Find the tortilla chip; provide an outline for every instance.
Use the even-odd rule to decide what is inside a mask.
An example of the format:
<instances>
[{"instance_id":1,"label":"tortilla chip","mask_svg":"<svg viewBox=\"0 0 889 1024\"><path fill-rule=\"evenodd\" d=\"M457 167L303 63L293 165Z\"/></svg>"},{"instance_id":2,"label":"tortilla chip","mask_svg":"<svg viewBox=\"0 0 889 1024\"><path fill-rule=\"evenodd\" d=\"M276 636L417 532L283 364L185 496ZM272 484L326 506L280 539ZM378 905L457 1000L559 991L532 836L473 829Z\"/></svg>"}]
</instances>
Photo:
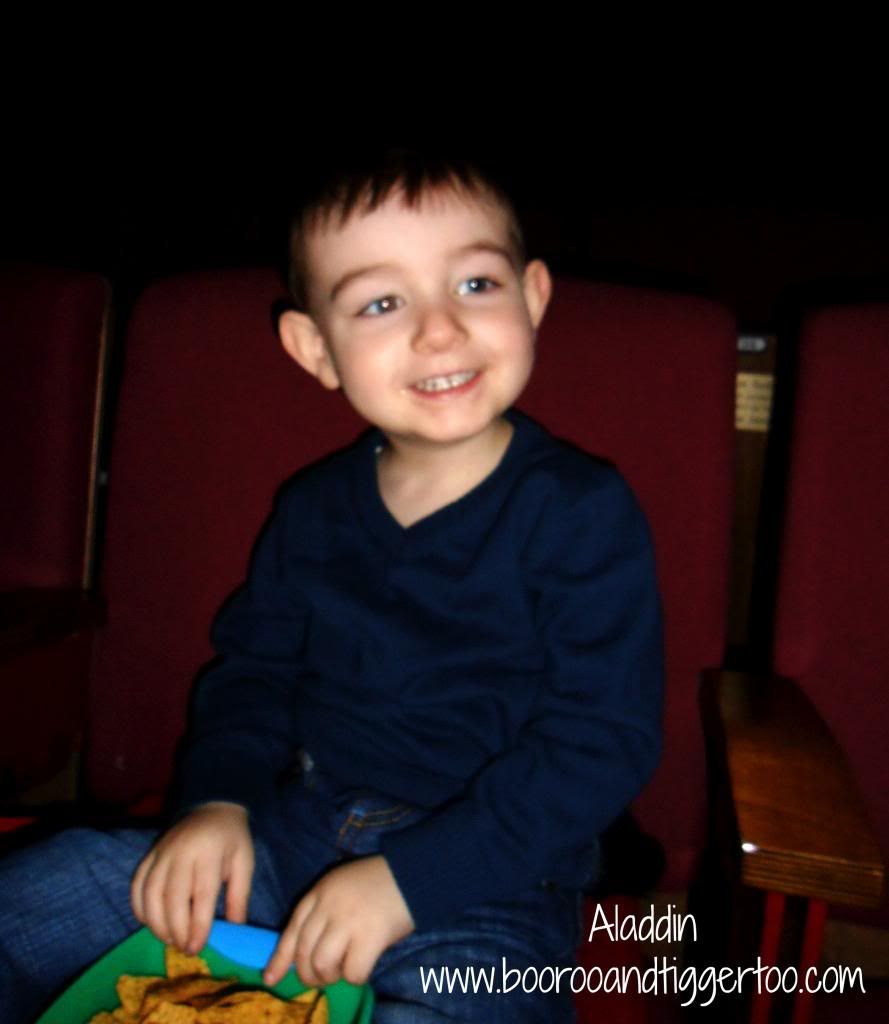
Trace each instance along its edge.
<instances>
[{"instance_id":1,"label":"tortilla chip","mask_svg":"<svg viewBox=\"0 0 889 1024\"><path fill-rule=\"evenodd\" d=\"M215 979L206 975L191 974L163 980L151 986L146 993L142 1006L142 1012L151 1011L161 1002L187 1005L199 1009L214 1002L218 996L229 991L238 984L237 979Z\"/></svg>"},{"instance_id":2,"label":"tortilla chip","mask_svg":"<svg viewBox=\"0 0 889 1024\"><path fill-rule=\"evenodd\" d=\"M116 987L122 1005L119 1009L94 1015L88 1024L329 1024L329 1005L326 997L319 989L310 989L287 1001L265 990L249 990L242 987L237 978L217 979L211 977L208 965L198 957L189 957L168 945L165 949L165 966L169 977L121 975Z\"/></svg>"},{"instance_id":3,"label":"tortilla chip","mask_svg":"<svg viewBox=\"0 0 889 1024\"><path fill-rule=\"evenodd\" d=\"M122 1010L131 1017L137 1017L142 1006L146 994L155 984L164 983L165 978L154 976L143 976L121 975L118 980L116 987Z\"/></svg>"},{"instance_id":4,"label":"tortilla chip","mask_svg":"<svg viewBox=\"0 0 889 1024\"><path fill-rule=\"evenodd\" d=\"M263 991L241 991L220 998L213 1006L201 1011L198 1017L198 1024L250 1024L255 1021L259 1024L287 1024L288 1003L273 994Z\"/></svg>"},{"instance_id":5,"label":"tortilla chip","mask_svg":"<svg viewBox=\"0 0 889 1024\"><path fill-rule=\"evenodd\" d=\"M140 1024L195 1024L198 1012L195 1008L183 1005L178 1005L166 1002L161 1002L145 1017L141 1018Z\"/></svg>"},{"instance_id":6,"label":"tortilla chip","mask_svg":"<svg viewBox=\"0 0 889 1024\"><path fill-rule=\"evenodd\" d=\"M164 951L165 967L167 978L173 978L196 974L209 976L211 972L206 962L198 956L189 956L173 946L167 945Z\"/></svg>"},{"instance_id":7,"label":"tortilla chip","mask_svg":"<svg viewBox=\"0 0 889 1024\"><path fill-rule=\"evenodd\" d=\"M286 1024L309 1024L313 1019L313 1008L308 1004L298 1004L291 1002L286 1005L285 1017L283 1019Z\"/></svg>"},{"instance_id":8,"label":"tortilla chip","mask_svg":"<svg viewBox=\"0 0 889 1024\"><path fill-rule=\"evenodd\" d=\"M329 1003L325 994L321 993L313 1008L309 1018L310 1024L329 1024L330 1015L329 1008Z\"/></svg>"}]
</instances>

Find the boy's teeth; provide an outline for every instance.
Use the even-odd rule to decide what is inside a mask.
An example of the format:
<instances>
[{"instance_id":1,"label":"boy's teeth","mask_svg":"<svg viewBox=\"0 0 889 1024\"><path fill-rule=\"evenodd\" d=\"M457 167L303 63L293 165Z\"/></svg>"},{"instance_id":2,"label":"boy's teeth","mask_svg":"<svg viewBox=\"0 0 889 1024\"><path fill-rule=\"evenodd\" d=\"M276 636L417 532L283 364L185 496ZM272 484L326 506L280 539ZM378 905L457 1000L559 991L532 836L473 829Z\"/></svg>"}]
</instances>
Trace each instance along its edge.
<instances>
[{"instance_id":1,"label":"boy's teeth","mask_svg":"<svg viewBox=\"0 0 889 1024\"><path fill-rule=\"evenodd\" d=\"M474 371L468 371L447 376L433 377L419 382L414 386L418 389L424 391L441 391L462 385L470 380L476 375Z\"/></svg>"}]
</instances>

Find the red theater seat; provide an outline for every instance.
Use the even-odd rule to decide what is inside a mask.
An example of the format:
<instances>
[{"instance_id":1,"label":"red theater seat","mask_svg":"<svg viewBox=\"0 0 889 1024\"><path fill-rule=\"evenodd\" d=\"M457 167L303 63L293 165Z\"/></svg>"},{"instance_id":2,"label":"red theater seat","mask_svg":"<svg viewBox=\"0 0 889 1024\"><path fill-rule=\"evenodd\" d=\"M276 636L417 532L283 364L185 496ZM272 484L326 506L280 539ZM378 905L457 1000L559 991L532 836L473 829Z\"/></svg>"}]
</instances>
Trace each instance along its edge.
<instances>
[{"instance_id":1,"label":"red theater seat","mask_svg":"<svg viewBox=\"0 0 889 1024\"><path fill-rule=\"evenodd\" d=\"M786 519L782 544L774 648L774 668L778 674L795 680L820 713L846 754L884 857L889 847L889 602L889 304L827 308L807 318L800 337ZM889 927L889 913L884 905L881 913L866 916Z\"/></svg>"},{"instance_id":2,"label":"red theater seat","mask_svg":"<svg viewBox=\"0 0 889 1024\"><path fill-rule=\"evenodd\" d=\"M3 353L3 372L0 376L0 428L5 439L0 470L9 489L0 509L0 588L5 591L21 588L80 588L88 577L89 537L87 526L93 503L93 473L100 377L110 299L109 285L100 275L43 267L17 265L0 267L0 341Z\"/></svg>"},{"instance_id":3,"label":"red theater seat","mask_svg":"<svg viewBox=\"0 0 889 1024\"><path fill-rule=\"evenodd\" d=\"M175 745L184 727L188 694L198 667L210 657L209 626L221 603L245 576L250 550L281 482L299 467L352 440L363 426L339 395L326 392L289 360L278 341L272 306L284 293L275 274L264 269L191 274L161 281L147 288L132 312L125 342L125 364L112 447L102 589L107 605L107 624L96 637L92 678L91 736L87 760L87 782L91 796L101 802L126 804L164 787L170 776Z\"/></svg>"},{"instance_id":4,"label":"red theater seat","mask_svg":"<svg viewBox=\"0 0 889 1024\"><path fill-rule=\"evenodd\" d=\"M732 797L732 824L727 838L750 904L754 890L765 893L761 951L764 963L778 955L805 968L818 964L827 911L885 927L889 922L885 901L885 856L889 846L889 702L886 697L889 662L886 585L889 574L889 426L889 304L827 308L805 318L798 343L773 644L773 676L746 677L736 673L714 678L705 690L708 728ZM816 1020L886 1020L878 989L867 1001L817 998ZM796 1000L794 1024L811 1020L813 1001L803 994ZM767 1020L769 998L754 1001L755 1020ZM794 951L787 938L805 923L802 944Z\"/></svg>"},{"instance_id":5,"label":"red theater seat","mask_svg":"<svg viewBox=\"0 0 889 1024\"><path fill-rule=\"evenodd\" d=\"M704 751L697 708L699 672L723 663L727 612L733 457L733 425L736 328L732 314L712 302L665 292L567 280L559 282L540 334L538 365L521 405L556 433L616 463L638 495L653 530L665 616L667 677L664 756L653 780L634 807L642 826L662 841L667 866L658 886L673 893L687 888L705 836L706 806Z\"/></svg>"},{"instance_id":6,"label":"red theater seat","mask_svg":"<svg viewBox=\"0 0 889 1024\"><path fill-rule=\"evenodd\" d=\"M83 630L94 619L91 603L85 592L90 584L96 496L96 452L110 296L109 285L100 275L35 266L12 265L0 268L0 341L4 371L0 375L0 430L4 438L0 461L5 496L0 506L0 687L5 709L0 728L0 797L10 799L29 785L45 780L67 765L84 729L88 636ZM66 680L61 688L51 681L60 676Z\"/></svg>"}]
</instances>

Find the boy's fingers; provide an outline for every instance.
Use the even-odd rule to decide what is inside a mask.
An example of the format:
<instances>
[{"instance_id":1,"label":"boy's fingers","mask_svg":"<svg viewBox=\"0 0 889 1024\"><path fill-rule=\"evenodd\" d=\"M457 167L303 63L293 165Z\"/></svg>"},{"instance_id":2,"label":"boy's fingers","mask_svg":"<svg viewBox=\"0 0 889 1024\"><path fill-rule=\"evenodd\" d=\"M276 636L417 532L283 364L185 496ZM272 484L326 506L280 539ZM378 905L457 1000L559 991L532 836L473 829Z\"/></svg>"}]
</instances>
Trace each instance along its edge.
<instances>
[{"instance_id":1,"label":"boy's fingers","mask_svg":"<svg viewBox=\"0 0 889 1024\"><path fill-rule=\"evenodd\" d=\"M179 861L173 866L167 876L162 903L167 930L174 945L181 950L186 950L190 932L192 892L195 881L195 870L192 860L183 863Z\"/></svg>"},{"instance_id":2,"label":"boy's fingers","mask_svg":"<svg viewBox=\"0 0 889 1024\"><path fill-rule=\"evenodd\" d=\"M370 976L382 950L375 949L374 945L353 940L346 949L342 964L340 976L352 984L359 985L365 984Z\"/></svg>"},{"instance_id":3,"label":"boy's fingers","mask_svg":"<svg viewBox=\"0 0 889 1024\"><path fill-rule=\"evenodd\" d=\"M316 962L316 956L319 944L329 924L327 916L320 913L310 913L300 928L295 950L295 963L298 975L305 984L312 986L316 986L322 983Z\"/></svg>"},{"instance_id":4,"label":"boy's fingers","mask_svg":"<svg viewBox=\"0 0 889 1024\"><path fill-rule=\"evenodd\" d=\"M317 905L317 896L313 889L303 896L303 897L297 905L287 927L287 931L292 931L297 937L302 928L305 923Z\"/></svg>"},{"instance_id":5,"label":"boy's fingers","mask_svg":"<svg viewBox=\"0 0 889 1024\"><path fill-rule=\"evenodd\" d=\"M315 903L315 895L310 892L304 896L297 906L288 924L282 932L277 945L263 973L263 979L266 984L271 985L277 984L294 963L296 947L302 925Z\"/></svg>"},{"instance_id":6,"label":"boy's fingers","mask_svg":"<svg viewBox=\"0 0 889 1024\"><path fill-rule=\"evenodd\" d=\"M263 972L263 981L270 986L276 985L284 976L293 962L295 952L296 934L287 929L281 935L273 954Z\"/></svg>"},{"instance_id":7,"label":"boy's fingers","mask_svg":"<svg viewBox=\"0 0 889 1024\"><path fill-rule=\"evenodd\" d=\"M215 863L200 870L196 869L193 884L193 902L185 951L191 955L196 955L206 943L212 923L221 884L221 879Z\"/></svg>"},{"instance_id":8,"label":"boy's fingers","mask_svg":"<svg viewBox=\"0 0 889 1024\"><path fill-rule=\"evenodd\" d=\"M230 921L237 923L242 923L246 922L250 890L254 865L252 851L246 851L240 854L236 854L233 860L226 888L226 918Z\"/></svg>"},{"instance_id":9,"label":"boy's fingers","mask_svg":"<svg viewBox=\"0 0 889 1024\"><path fill-rule=\"evenodd\" d=\"M167 941L165 918L162 905L164 879L166 872L165 864L155 859L146 873L142 885L143 921L161 941Z\"/></svg>"},{"instance_id":10,"label":"boy's fingers","mask_svg":"<svg viewBox=\"0 0 889 1024\"><path fill-rule=\"evenodd\" d=\"M152 851L142 860L132 878L130 888L131 904L135 917L145 925L145 908L143 890L146 875L154 861L154 855Z\"/></svg>"},{"instance_id":11,"label":"boy's fingers","mask_svg":"<svg viewBox=\"0 0 889 1024\"><path fill-rule=\"evenodd\" d=\"M349 946L350 935L346 929L328 926L316 942L312 960L312 964L317 979L315 983L326 984L332 984L340 979L343 975L343 966Z\"/></svg>"}]
</instances>

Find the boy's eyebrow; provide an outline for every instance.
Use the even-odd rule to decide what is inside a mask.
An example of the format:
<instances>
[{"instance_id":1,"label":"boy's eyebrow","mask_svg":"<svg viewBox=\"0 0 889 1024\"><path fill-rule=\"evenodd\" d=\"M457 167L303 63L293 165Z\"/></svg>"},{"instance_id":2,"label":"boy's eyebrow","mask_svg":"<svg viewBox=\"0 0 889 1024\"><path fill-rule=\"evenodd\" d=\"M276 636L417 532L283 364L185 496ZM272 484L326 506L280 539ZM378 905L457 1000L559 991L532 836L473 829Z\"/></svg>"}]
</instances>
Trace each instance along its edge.
<instances>
[{"instance_id":1,"label":"boy's eyebrow","mask_svg":"<svg viewBox=\"0 0 889 1024\"><path fill-rule=\"evenodd\" d=\"M512 265L514 265L513 253L505 246L488 240L480 240L460 247L448 254L449 258L460 257L478 252L489 252L500 256ZM382 270L394 268L394 264L384 262L359 268L346 274L337 281L330 292L329 301L334 301L339 293L348 285L357 279L368 274Z\"/></svg>"}]
</instances>

